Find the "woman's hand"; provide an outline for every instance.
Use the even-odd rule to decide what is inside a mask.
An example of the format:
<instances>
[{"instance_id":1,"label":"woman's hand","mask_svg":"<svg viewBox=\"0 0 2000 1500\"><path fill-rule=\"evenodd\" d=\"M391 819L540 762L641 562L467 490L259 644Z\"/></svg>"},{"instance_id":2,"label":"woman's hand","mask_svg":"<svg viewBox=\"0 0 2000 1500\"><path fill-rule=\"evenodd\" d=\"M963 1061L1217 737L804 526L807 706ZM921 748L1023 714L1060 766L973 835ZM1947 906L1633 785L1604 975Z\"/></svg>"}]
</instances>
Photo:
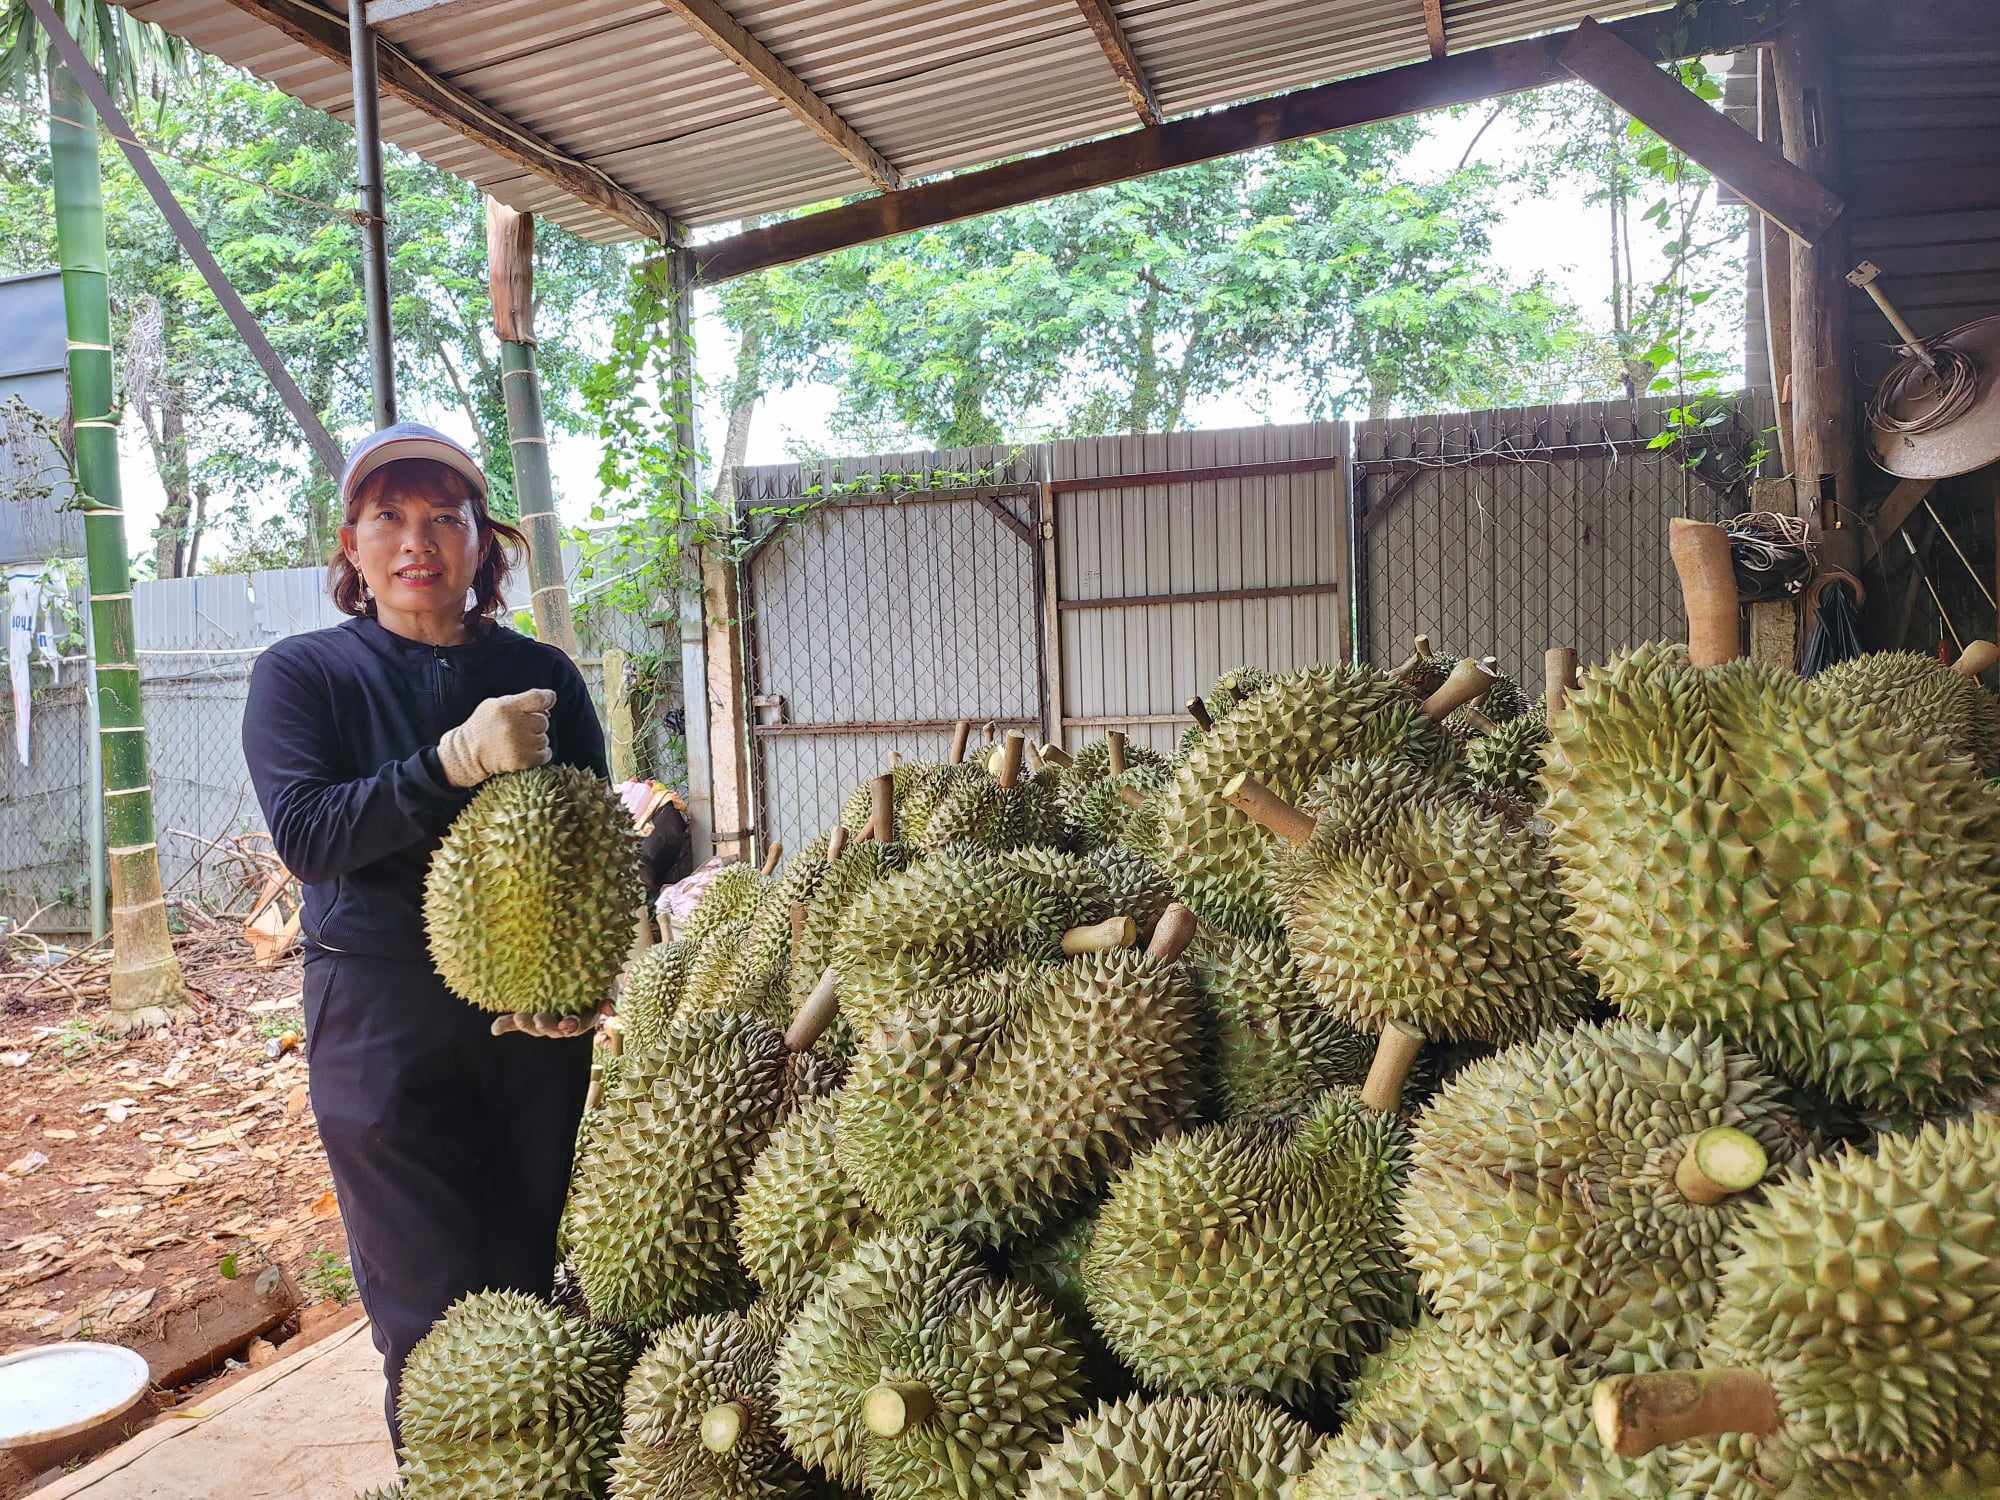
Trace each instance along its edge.
<instances>
[{"instance_id":1,"label":"woman's hand","mask_svg":"<svg viewBox=\"0 0 2000 1500\"><path fill-rule=\"evenodd\" d=\"M566 1039L586 1034L595 1029L614 1012L612 1002L606 1002L591 1014L562 1016L552 1013L512 1013L498 1016L491 1025L491 1034L496 1037L517 1033L541 1039Z\"/></svg>"},{"instance_id":2,"label":"woman's hand","mask_svg":"<svg viewBox=\"0 0 2000 1500\"><path fill-rule=\"evenodd\" d=\"M532 689L523 692L489 698L481 702L465 722L445 733L438 745L439 762L447 780L455 787L468 790L494 775L540 766L550 761L549 716L558 696L551 689Z\"/></svg>"}]
</instances>

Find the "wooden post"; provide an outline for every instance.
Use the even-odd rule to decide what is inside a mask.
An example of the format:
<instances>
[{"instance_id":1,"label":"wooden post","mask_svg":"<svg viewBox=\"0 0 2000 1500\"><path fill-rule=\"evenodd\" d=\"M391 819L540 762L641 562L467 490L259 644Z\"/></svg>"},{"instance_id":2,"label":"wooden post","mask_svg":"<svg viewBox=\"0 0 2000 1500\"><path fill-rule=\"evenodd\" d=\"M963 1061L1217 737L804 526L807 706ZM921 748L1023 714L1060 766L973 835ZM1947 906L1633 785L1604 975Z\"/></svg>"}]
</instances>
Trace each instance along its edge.
<instances>
[{"instance_id":1,"label":"wooden post","mask_svg":"<svg viewBox=\"0 0 2000 1500\"><path fill-rule=\"evenodd\" d=\"M1788 473L1792 472L1792 302L1790 237L1759 216L1759 256L1763 293L1765 334L1777 417L1776 428L1781 467ZM1771 48L1758 48L1756 54L1758 65L1759 138L1776 149L1785 149Z\"/></svg>"},{"instance_id":2,"label":"wooden post","mask_svg":"<svg viewBox=\"0 0 2000 1500\"><path fill-rule=\"evenodd\" d=\"M1756 662L1790 671L1796 670L1803 595L1799 599L1751 603L1749 607L1750 658ZM1761 479L1753 484L1752 510L1795 514L1795 488L1791 479Z\"/></svg>"},{"instance_id":3,"label":"wooden post","mask_svg":"<svg viewBox=\"0 0 2000 1500\"><path fill-rule=\"evenodd\" d=\"M739 589L735 562L705 549L701 563L706 641L708 742L716 853L747 858L753 821L747 745L749 730L743 668Z\"/></svg>"},{"instance_id":4,"label":"wooden post","mask_svg":"<svg viewBox=\"0 0 2000 1500\"><path fill-rule=\"evenodd\" d=\"M1059 749L1067 749L1064 703L1061 594L1061 584L1056 524L1058 500L1049 484L1043 483L1039 494L1040 534L1044 580L1043 601L1043 644L1045 655L1048 698L1046 711L1050 741Z\"/></svg>"},{"instance_id":5,"label":"wooden post","mask_svg":"<svg viewBox=\"0 0 2000 1500\"><path fill-rule=\"evenodd\" d=\"M1822 563L1853 570L1858 566L1859 480L1852 371L1853 351L1845 274L1851 267L1846 224L1837 222L1813 245L1794 238L1791 245L1793 417L1792 469L1799 488L1798 506L1819 534ZM1792 0L1772 47L1777 98L1787 156L1827 186L1840 183L1843 165L1829 27L1817 7Z\"/></svg>"},{"instance_id":6,"label":"wooden post","mask_svg":"<svg viewBox=\"0 0 2000 1500\"><path fill-rule=\"evenodd\" d=\"M613 785L637 779L636 729L627 675L627 656L623 650L615 647L606 650L601 659L608 759Z\"/></svg>"},{"instance_id":7,"label":"wooden post","mask_svg":"<svg viewBox=\"0 0 2000 1500\"><path fill-rule=\"evenodd\" d=\"M675 538L682 570L673 604L681 663L691 845L698 864L713 852L713 832L719 822L712 800L710 751L708 646L704 620L705 582L694 562L695 513L699 477L695 467L694 351L691 312L692 253L678 246L663 261L644 267L639 274L667 277L666 293L672 297L672 361L674 389L661 395L675 407L677 439L687 456L677 479L683 518ZM735 828L740 820L732 817L729 827Z\"/></svg>"}]
</instances>

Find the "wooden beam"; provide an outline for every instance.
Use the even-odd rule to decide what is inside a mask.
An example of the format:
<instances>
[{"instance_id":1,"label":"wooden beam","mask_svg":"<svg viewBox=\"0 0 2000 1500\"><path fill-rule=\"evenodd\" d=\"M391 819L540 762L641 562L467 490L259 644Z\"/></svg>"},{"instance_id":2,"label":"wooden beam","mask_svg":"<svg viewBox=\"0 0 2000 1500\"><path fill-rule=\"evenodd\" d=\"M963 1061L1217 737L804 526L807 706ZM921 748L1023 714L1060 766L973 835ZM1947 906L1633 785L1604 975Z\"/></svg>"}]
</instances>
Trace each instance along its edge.
<instances>
[{"instance_id":1,"label":"wooden beam","mask_svg":"<svg viewBox=\"0 0 2000 1500\"><path fill-rule=\"evenodd\" d=\"M1789 672L1796 671L1798 641L1802 610L1798 600L1776 600L1749 604L1749 655L1751 660ZM1797 497L1791 480L1782 479L1757 479L1752 486L1751 510L1796 514Z\"/></svg>"},{"instance_id":2,"label":"wooden beam","mask_svg":"<svg viewBox=\"0 0 2000 1500\"><path fill-rule=\"evenodd\" d=\"M377 37L379 89L503 159L554 184L645 237L668 246L682 237L669 215L624 188L602 170L572 158L545 139L464 92L436 78L387 39ZM228 0L234 7L347 70L349 55L346 20L304 0Z\"/></svg>"},{"instance_id":3,"label":"wooden beam","mask_svg":"<svg viewBox=\"0 0 2000 1500\"><path fill-rule=\"evenodd\" d=\"M701 566L707 639L707 706L716 854L750 857L753 828L752 787L747 757L748 712L745 682L742 619L735 561L711 549L702 549Z\"/></svg>"},{"instance_id":4,"label":"wooden beam","mask_svg":"<svg viewBox=\"0 0 2000 1500\"><path fill-rule=\"evenodd\" d=\"M660 0L665 5L880 189L888 191L902 186L901 174L773 53L742 26L717 0Z\"/></svg>"},{"instance_id":5,"label":"wooden beam","mask_svg":"<svg viewBox=\"0 0 2000 1500\"><path fill-rule=\"evenodd\" d=\"M1869 530L1874 547L1880 552L1930 495L1938 481L1934 479L1901 478L1871 518Z\"/></svg>"},{"instance_id":6,"label":"wooden beam","mask_svg":"<svg viewBox=\"0 0 2000 1500\"><path fill-rule=\"evenodd\" d=\"M1443 8L1443 0L1423 0L1424 21L1431 57L1435 60L1445 58L1447 50L1447 41Z\"/></svg>"},{"instance_id":7,"label":"wooden beam","mask_svg":"<svg viewBox=\"0 0 2000 1500\"><path fill-rule=\"evenodd\" d=\"M1569 33L1561 32L1324 84L922 184L694 247L697 279L706 285L914 231L1291 140L1565 81L1571 76L1557 56ZM1739 6L1707 6L1691 19L1680 11L1658 12L1613 23L1608 29L1648 54L1675 57L1735 51L1763 40L1770 24Z\"/></svg>"},{"instance_id":8,"label":"wooden beam","mask_svg":"<svg viewBox=\"0 0 2000 1500\"><path fill-rule=\"evenodd\" d=\"M1075 0L1085 21L1099 43L1142 123L1148 127L1163 124L1164 115L1110 0Z\"/></svg>"},{"instance_id":9,"label":"wooden beam","mask_svg":"<svg viewBox=\"0 0 2000 1500\"><path fill-rule=\"evenodd\" d=\"M1574 31L1560 53L1563 65L1701 165L1797 238L1811 244L1822 240L1845 209L1845 203L1815 178L1707 104L1605 26L1587 17Z\"/></svg>"},{"instance_id":10,"label":"wooden beam","mask_svg":"<svg viewBox=\"0 0 2000 1500\"><path fill-rule=\"evenodd\" d=\"M1758 243L1767 347L1777 419L1778 446L1782 468L1791 473L1793 435L1791 430L1792 330L1791 254L1789 237L1778 234L1771 221L1759 217ZM1758 51L1758 102L1760 139L1775 149L1783 150L1783 138L1771 52L1769 48Z\"/></svg>"}]
</instances>

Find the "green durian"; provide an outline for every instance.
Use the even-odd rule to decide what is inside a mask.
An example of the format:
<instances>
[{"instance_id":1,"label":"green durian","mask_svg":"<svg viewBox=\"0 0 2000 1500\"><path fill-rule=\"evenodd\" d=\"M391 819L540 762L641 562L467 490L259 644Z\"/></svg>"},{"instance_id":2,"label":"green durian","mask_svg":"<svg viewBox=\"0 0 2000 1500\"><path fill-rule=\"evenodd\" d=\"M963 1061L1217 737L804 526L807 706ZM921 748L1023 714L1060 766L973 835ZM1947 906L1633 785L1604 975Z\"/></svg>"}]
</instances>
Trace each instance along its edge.
<instances>
[{"instance_id":1,"label":"green durian","mask_svg":"<svg viewBox=\"0 0 2000 1500\"><path fill-rule=\"evenodd\" d=\"M967 1246L943 1236L892 1234L867 1241L832 1271L797 1316L777 1355L775 1387L779 1429L795 1455L830 1478L880 1500L986 1500L1018 1494L1035 1459L1081 1405L1080 1352L1052 1308L1036 1292L991 1275Z\"/></svg>"},{"instance_id":2,"label":"green durian","mask_svg":"<svg viewBox=\"0 0 2000 1500\"><path fill-rule=\"evenodd\" d=\"M1223 674L1202 699L1203 710L1211 723L1221 720L1243 700L1261 691L1276 680L1276 676L1265 668L1243 665ZM1198 719L1180 737L1177 759L1184 759L1208 732Z\"/></svg>"},{"instance_id":3,"label":"green durian","mask_svg":"<svg viewBox=\"0 0 2000 1500\"><path fill-rule=\"evenodd\" d=\"M897 1228L949 1230L989 1244L1033 1236L1102 1186L1107 1174L1191 1110L1195 1091L1196 1022L1191 988L1180 964L1127 949L1093 954L1037 969L1008 969L957 987L910 994L898 1008L881 1013L858 1053L840 1099L835 1153L847 1177L882 1218Z\"/></svg>"},{"instance_id":4,"label":"green durian","mask_svg":"<svg viewBox=\"0 0 2000 1500\"><path fill-rule=\"evenodd\" d=\"M1061 773L1057 786L1059 812L1081 848L1094 848L1118 842L1134 812L1122 793L1127 787L1145 795L1163 786L1171 774L1167 760L1146 747L1127 744L1123 750L1124 772L1112 775L1109 739L1092 742L1077 753L1072 765Z\"/></svg>"},{"instance_id":5,"label":"green durian","mask_svg":"<svg viewBox=\"0 0 2000 1500\"><path fill-rule=\"evenodd\" d=\"M768 882L755 865L740 863L724 867L705 889L681 930L671 936L699 947L720 928L746 921L752 916Z\"/></svg>"},{"instance_id":6,"label":"green durian","mask_svg":"<svg viewBox=\"0 0 2000 1500\"><path fill-rule=\"evenodd\" d=\"M2000 776L2000 699L1984 687L1976 676L1966 675L1928 655L1908 650L1868 654L1827 668L1810 679L1810 690L1826 699L1868 709L1915 732L1944 735L1955 753L1973 758L1983 776Z\"/></svg>"},{"instance_id":7,"label":"green durian","mask_svg":"<svg viewBox=\"0 0 2000 1500\"><path fill-rule=\"evenodd\" d=\"M939 850L955 844L970 844L994 852L1027 844L1049 842L1060 836L1061 821L1055 798L1057 777L1040 773L1021 774L1013 785L1004 788L982 764L968 764L947 768L951 773L922 823L912 828L899 824L899 836L919 850Z\"/></svg>"},{"instance_id":8,"label":"green durian","mask_svg":"<svg viewBox=\"0 0 2000 1500\"><path fill-rule=\"evenodd\" d=\"M1070 926L1090 925L1118 916L1132 917L1143 939L1174 900L1172 882L1157 866L1126 849L1110 846L1077 855L1046 847L1026 847L995 856L998 867L1039 883L1067 900L1066 923Z\"/></svg>"},{"instance_id":9,"label":"green durian","mask_svg":"<svg viewBox=\"0 0 2000 1500\"><path fill-rule=\"evenodd\" d=\"M1091 1316L1118 1354L1148 1385L1167 1391L1266 1393L1307 1408L1319 1407L1392 1328L1412 1315L1414 1287L1396 1246L1396 1197L1407 1169L1408 1137L1397 1119L1368 1110L1350 1090L1330 1089L1293 1114L1200 1128L1145 1152L1114 1178L1082 1267Z\"/></svg>"},{"instance_id":10,"label":"green durian","mask_svg":"<svg viewBox=\"0 0 2000 1500\"><path fill-rule=\"evenodd\" d=\"M773 1025L743 1012L708 1014L670 1027L658 1052L629 1057L603 1098L600 1118L576 1173L563 1227L570 1262L595 1318L647 1330L693 1314L726 1310L750 1301L752 1286L736 1252L731 1210L739 1188L772 1132L802 1100L822 1092L832 1082L832 1067L810 1052L793 1053Z\"/></svg>"},{"instance_id":11,"label":"green durian","mask_svg":"<svg viewBox=\"0 0 2000 1500\"><path fill-rule=\"evenodd\" d=\"M741 1004L731 977L750 941L755 920L755 907L747 914L715 925L700 942L687 972L677 1019L687 1019L704 1014L753 1008ZM783 1019L759 1007L767 1020Z\"/></svg>"},{"instance_id":12,"label":"green durian","mask_svg":"<svg viewBox=\"0 0 2000 1500\"><path fill-rule=\"evenodd\" d=\"M1282 936L1238 938L1204 925L1187 955L1203 1014L1212 1114L1219 1120L1237 1120L1299 1107L1325 1088L1363 1083L1375 1049L1374 1039L1350 1028L1319 1000L1299 970Z\"/></svg>"},{"instance_id":13,"label":"green durian","mask_svg":"<svg viewBox=\"0 0 2000 1500\"><path fill-rule=\"evenodd\" d=\"M1413 1167L1401 1200L1401 1243L1429 1307L1447 1327L1467 1335L1501 1335L1593 1371L1645 1370L1692 1364L1715 1297L1729 1234L1755 1204L1750 1189L1797 1158L1803 1133L1782 1107L1780 1086L1753 1061L1716 1041L1621 1024L1545 1033L1465 1069L1433 1099L1413 1129ZM1706 1158L1721 1182L1699 1169Z\"/></svg>"},{"instance_id":14,"label":"green durian","mask_svg":"<svg viewBox=\"0 0 2000 1500\"><path fill-rule=\"evenodd\" d=\"M1539 805L1542 795L1539 781L1543 748L1549 737L1546 712L1538 708L1522 713L1467 741L1464 753L1465 771L1474 788L1490 796L1508 798L1530 807Z\"/></svg>"},{"instance_id":15,"label":"green durian","mask_svg":"<svg viewBox=\"0 0 2000 1500\"><path fill-rule=\"evenodd\" d=\"M1024 1492L1025 1500L1269 1500L1294 1500L1297 1482L1308 1469L1321 1440L1304 1422L1255 1400L1240 1398L1134 1396L1099 1407L1073 1423L1035 1466Z\"/></svg>"},{"instance_id":16,"label":"green durian","mask_svg":"<svg viewBox=\"0 0 2000 1500\"><path fill-rule=\"evenodd\" d=\"M407 1492L401 1484L395 1486L371 1489L360 1492L355 1496L355 1500L407 1500Z\"/></svg>"},{"instance_id":17,"label":"green durian","mask_svg":"<svg viewBox=\"0 0 2000 1500\"><path fill-rule=\"evenodd\" d=\"M791 955L787 968L787 1000L794 1013L806 1002L828 968L835 965L837 940L857 902L878 883L904 870L912 856L906 845L869 840L850 843L838 859L832 862L824 878L806 905L806 917L796 952ZM846 1006L826 1035L821 1049L835 1056L844 1056L854 1046L854 1018L860 1007Z\"/></svg>"},{"instance_id":18,"label":"green durian","mask_svg":"<svg viewBox=\"0 0 2000 1500\"><path fill-rule=\"evenodd\" d=\"M627 1048L634 1052L656 1052L679 1009L686 991L689 974L700 946L686 939L654 945L643 950L628 964L616 1007Z\"/></svg>"},{"instance_id":19,"label":"green durian","mask_svg":"<svg viewBox=\"0 0 2000 1500\"><path fill-rule=\"evenodd\" d=\"M788 1453L777 1430L772 1390L775 1359L784 1325L762 1302L746 1312L703 1315L671 1324L658 1335L632 1370L623 1395L624 1420L618 1450L611 1467L610 1500L817 1500L824 1492Z\"/></svg>"},{"instance_id":20,"label":"green durian","mask_svg":"<svg viewBox=\"0 0 2000 1500\"><path fill-rule=\"evenodd\" d=\"M600 1492L618 1439L621 1387L631 1362L628 1349L614 1334L517 1292L482 1292L459 1299L410 1353L403 1369L398 1410L402 1439L400 1478L408 1500L563 1500Z\"/></svg>"},{"instance_id":21,"label":"green durian","mask_svg":"<svg viewBox=\"0 0 2000 1500\"><path fill-rule=\"evenodd\" d=\"M2000 1075L2000 899L1993 797L1969 761L1951 755L1942 739L1888 726L1879 714L1835 702L1788 674L1743 662L1695 669L1682 648L1652 644L1586 673L1555 722L1544 774L1554 855L1584 964L1627 1015L1651 1025L1706 1026L1790 1077L1890 1116L1931 1114L1973 1097Z\"/></svg>"},{"instance_id":22,"label":"green durian","mask_svg":"<svg viewBox=\"0 0 2000 1500\"><path fill-rule=\"evenodd\" d=\"M907 842L923 833L932 811L963 768L939 763L902 762L890 770L897 837ZM841 811L840 825L856 836L866 831L873 814L873 781L863 783L850 794Z\"/></svg>"},{"instance_id":23,"label":"green durian","mask_svg":"<svg viewBox=\"0 0 2000 1500\"><path fill-rule=\"evenodd\" d=\"M1094 1228L1097 1203L1093 1204L1066 1222L1053 1227L1035 1241L1010 1247L1005 1257L1009 1278L1040 1293L1055 1309L1078 1342L1082 1355L1085 1388L1099 1400L1115 1399L1135 1390L1134 1378L1103 1339L1089 1317L1081 1269Z\"/></svg>"},{"instance_id":24,"label":"green durian","mask_svg":"<svg viewBox=\"0 0 2000 1500\"><path fill-rule=\"evenodd\" d=\"M593 773L560 765L493 776L452 822L428 867L423 910L432 964L453 993L486 1011L584 1015L605 1003L632 944L643 893L628 817L605 783Z\"/></svg>"},{"instance_id":25,"label":"green durian","mask_svg":"<svg viewBox=\"0 0 2000 1500\"><path fill-rule=\"evenodd\" d=\"M1708 1432L1720 1441L1679 1444L1671 1450L1682 1493L1719 1496L1902 1495L1940 1486L1971 1484L2000 1447L2000 1115L1981 1113L1879 1139L1873 1157L1850 1151L1817 1161L1802 1175L1774 1186L1742 1215L1701 1356L1702 1372L1611 1377L1598 1388L1599 1432L1607 1442L1643 1450L1655 1436L1644 1417L1659 1394L1692 1409L1691 1432ZM1767 1435L1756 1437L1759 1416L1775 1421Z\"/></svg>"},{"instance_id":26,"label":"green durian","mask_svg":"<svg viewBox=\"0 0 2000 1500\"><path fill-rule=\"evenodd\" d=\"M1205 921L1241 935L1274 933L1282 918L1267 876L1267 855L1272 835L1220 795L1230 778L1245 772L1285 800L1299 802L1329 766L1354 757L1380 755L1425 766L1455 761L1456 747L1402 684L1370 667L1338 666L1292 672L1237 704L1192 750L1163 795L1159 815L1164 864L1177 875L1181 896Z\"/></svg>"},{"instance_id":27,"label":"green durian","mask_svg":"<svg viewBox=\"0 0 2000 1500\"><path fill-rule=\"evenodd\" d=\"M838 1164L835 1145L840 1097L838 1093L806 1102L773 1133L743 1183L734 1207L735 1238L741 1261L771 1303L791 1307L801 1304L829 1269L859 1244L887 1227Z\"/></svg>"},{"instance_id":28,"label":"green durian","mask_svg":"<svg viewBox=\"0 0 2000 1500\"><path fill-rule=\"evenodd\" d=\"M830 867L826 857L828 837L821 834L787 864L778 878L767 883L717 988L733 1008L751 1011L782 1025L789 1021L796 1008L788 998L794 908L805 908L827 876Z\"/></svg>"}]
</instances>

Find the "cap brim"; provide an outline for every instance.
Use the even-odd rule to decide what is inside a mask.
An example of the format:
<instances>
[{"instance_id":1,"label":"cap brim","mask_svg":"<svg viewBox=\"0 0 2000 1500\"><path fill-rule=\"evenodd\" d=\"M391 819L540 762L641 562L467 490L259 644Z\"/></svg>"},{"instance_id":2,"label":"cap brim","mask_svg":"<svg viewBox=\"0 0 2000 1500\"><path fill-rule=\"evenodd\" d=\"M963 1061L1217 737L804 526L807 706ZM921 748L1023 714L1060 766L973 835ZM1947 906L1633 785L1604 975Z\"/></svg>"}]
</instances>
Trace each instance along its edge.
<instances>
[{"instance_id":1,"label":"cap brim","mask_svg":"<svg viewBox=\"0 0 2000 1500\"><path fill-rule=\"evenodd\" d=\"M450 443L415 435L389 439L364 454L350 466L343 478L342 491L343 505L352 500L355 490L368 476L389 464L416 459L430 460L446 466L466 478L475 488L483 500L488 494L487 480L477 464L461 449Z\"/></svg>"}]
</instances>

